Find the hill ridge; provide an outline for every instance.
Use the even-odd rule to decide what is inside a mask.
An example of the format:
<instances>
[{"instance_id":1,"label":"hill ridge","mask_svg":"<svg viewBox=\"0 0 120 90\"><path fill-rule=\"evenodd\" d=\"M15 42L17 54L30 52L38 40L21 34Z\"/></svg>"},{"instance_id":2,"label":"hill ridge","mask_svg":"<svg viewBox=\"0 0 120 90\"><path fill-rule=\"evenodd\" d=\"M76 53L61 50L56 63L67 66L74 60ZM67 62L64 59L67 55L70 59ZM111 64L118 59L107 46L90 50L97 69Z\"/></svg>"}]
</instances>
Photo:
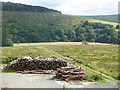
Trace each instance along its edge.
<instances>
[{"instance_id":1,"label":"hill ridge","mask_svg":"<svg viewBox=\"0 0 120 90\"><path fill-rule=\"evenodd\" d=\"M61 13L61 12L57 10L51 9L41 6L37 6L29 5L18 3L4 2L2 2L2 7L3 5L2 11L27 11L32 12L30 11L35 12L54 12Z\"/></svg>"}]
</instances>

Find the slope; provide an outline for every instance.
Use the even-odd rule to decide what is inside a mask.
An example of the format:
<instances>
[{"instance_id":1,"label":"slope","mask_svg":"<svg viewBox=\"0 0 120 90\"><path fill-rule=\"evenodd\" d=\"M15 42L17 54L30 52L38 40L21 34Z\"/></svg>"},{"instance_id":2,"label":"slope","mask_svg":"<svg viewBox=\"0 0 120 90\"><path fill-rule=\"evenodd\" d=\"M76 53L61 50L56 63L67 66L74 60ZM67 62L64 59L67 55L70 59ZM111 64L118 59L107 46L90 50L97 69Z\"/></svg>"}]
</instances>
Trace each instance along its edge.
<instances>
[{"instance_id":1,"label":"slope","mask_svg":"<svg viewBox=\"0 0 120 90\"><path fill-rule=\"evenodd\" d=\"M61 14L61 12L53 9L49 9L45 7L39 6L34 6L21 4L8 2L6 3L3 2L2 4L3 4L2 12L3 16L3 23L8 23L23 24L74 24L72 23L76 24L81 22L79 21L87 20L86 18L78 17L77 16L65 15Z\"/></svg>"},{"instance_id":2,"label":"slope","mask_svg":"<svg viewBox=\"0 0 120 90\"><path fill-rule=\"evenodd\" d=\"M40 12L42 13L38 12L26 12L20 11L22 12L12 11L13 12L9 11L3 11L3 18L2 16L3 20L3 23L9 23L24 24L43 24L41 25L46 24L51 24L60 25L64 25L79 24L81 20L82 21L88 20L88 19L76 16L68 15L64 15L59 13L53 12Z\"/></svg>"},{"instance_id":3,"label":"slope","mask_svg":"<svg viewBox=\"0 0 120 90\"><path fill-rule=\"evenodd\" d=\"M108 23L109 24L105 24L89 22L87 22L92 20L84 17L69 15L65 15L60 13L60 11L57 11L52 9L44 8L46 7L34 6L26 5L9 3L9 2L5 4L3 4L2 23L3 21L2 26L3 24L2 30L9 31L9 38L15 43L27 43L46 42L78 42L85 41L92 42L111 43L117 43L117 32L116 32L114 27ZM8 40L7 37L6 40Z\"/></svg>"},{"instance_id":4,"label":"slope","mask_svg":"<svg viewBox=\"0 0 120 90\"><path fill-rule=\"evenodd\" d=\"M118 15L100 15L96 16L81 16L83 17L95 19L100 20L112 22L118 23Z\"/></svg>"}]
</instances>

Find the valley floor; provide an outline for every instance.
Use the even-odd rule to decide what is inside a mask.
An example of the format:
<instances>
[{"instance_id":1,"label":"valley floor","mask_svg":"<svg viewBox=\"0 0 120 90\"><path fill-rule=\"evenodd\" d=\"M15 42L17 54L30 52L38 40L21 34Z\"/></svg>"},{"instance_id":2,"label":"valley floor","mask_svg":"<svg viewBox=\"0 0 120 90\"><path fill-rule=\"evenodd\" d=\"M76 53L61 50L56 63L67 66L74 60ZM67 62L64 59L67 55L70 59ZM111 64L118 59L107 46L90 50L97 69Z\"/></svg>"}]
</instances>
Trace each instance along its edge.
<instances>
[{"instance_id":1,"label":"valley floor","mask_svg":"<svg viewBox=\"0 0 120 90\"><path fill-rule=\"evenodd\" d=\"M2 60L5 64L6 63L9 61L17 59L15 58L20 58L26 56L31 56L33 58L40 56L45 57L59 57L68 62L76 65L77 66L82 66L82 65L86 67L91 68L91 69L102 73L107 75L108 76L115 78L117 78L118 72L118 45L111 44L95 43L88 43L88 45L84 45L80 42L50 42L48 43L28 43L14 44L14 46L12 47L3 47L2 50ZM87 74L88 76L93 75L93 72L89 71ZM96 75L98 74L97 72ZM83 66L82 68L84 68Z\"/></svg>"}]
</instances>

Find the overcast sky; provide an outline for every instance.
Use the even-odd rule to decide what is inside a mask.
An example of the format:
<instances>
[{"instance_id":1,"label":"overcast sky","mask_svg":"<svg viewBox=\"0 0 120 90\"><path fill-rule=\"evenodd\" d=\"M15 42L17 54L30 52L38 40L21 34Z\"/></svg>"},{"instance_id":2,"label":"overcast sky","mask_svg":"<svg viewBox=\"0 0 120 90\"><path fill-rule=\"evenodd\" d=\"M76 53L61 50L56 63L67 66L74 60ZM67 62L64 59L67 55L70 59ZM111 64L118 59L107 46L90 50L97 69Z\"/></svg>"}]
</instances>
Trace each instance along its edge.
<instances>
[{"instance_id":1,"label":"overcast sky","mask_svg":"<svg viewBox=\"0 0 120 90\"><path fill-rule=\"evenodd\" d=\"M106 15L117 14L118 12L118 3L120 0L0 0L1 1L5 1L5 2L9 1L11 2L20 3L32 5L43 6L54 9L61 11L64 14L81 15Z\"/></svg>"}]
</instances>

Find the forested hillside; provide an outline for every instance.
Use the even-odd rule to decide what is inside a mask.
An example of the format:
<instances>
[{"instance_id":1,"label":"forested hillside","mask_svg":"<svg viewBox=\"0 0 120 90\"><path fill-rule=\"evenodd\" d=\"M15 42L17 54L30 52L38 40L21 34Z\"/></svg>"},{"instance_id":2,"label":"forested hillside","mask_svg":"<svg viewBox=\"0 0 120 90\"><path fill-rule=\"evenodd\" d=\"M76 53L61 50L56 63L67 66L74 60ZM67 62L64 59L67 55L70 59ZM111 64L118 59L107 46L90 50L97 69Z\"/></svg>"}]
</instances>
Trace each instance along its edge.
<instances>
[{"instance_id":1,"label":"forested hillside","mask_svg":"<svg viewBox=\"0 0 120 90\"><path fill-rule=\"evenodd\" d=\"M95 23L91 23L90 24L89 19L83 17L68 15L61 14L61 13L62 12L51 9L48 9L43 7L26 5L20 4L15 4L11 3L7 2L9 3L3 3L3 11L2 15L3 21L3 26L2 30L9 33L9 35L6 35L8 38L4 39L7 40L11 43L11 41L15 43L19 43L17 42L24 43L45 42L62 41L67 42L65 41L78 42L85 41L92 42L111 43L117 43L117 32L115 28L111 25L107 24ZM3 33L3 38L5 37L5 33L4 35Z\"/></svg>"},{"instance_id":2,"label":"forested hillside","mask_svg":"<svg viewBox=\"0 0 120 90\"><path fill-rule=\"evenodd\" d=\"M45 8L47 7L37 6L33 6L29 5L19 4L8 2L7 3L3 2L2 3L3 7L2 10L5 11L21 11L34 12L56 12L60 13L62 12L56 10Z\"/></svg>"},{"instance_id":3,"label":"forested hillside","mask_svg":"<svg viewBox=\"0 0 120 90\"><path fill-rule=\"evenodd\" d=\"M112 22L118 23L118 15L102 15L98 16L82 16L85 17L95 19L100 20Z\"/></svg>"}]
</instances>

